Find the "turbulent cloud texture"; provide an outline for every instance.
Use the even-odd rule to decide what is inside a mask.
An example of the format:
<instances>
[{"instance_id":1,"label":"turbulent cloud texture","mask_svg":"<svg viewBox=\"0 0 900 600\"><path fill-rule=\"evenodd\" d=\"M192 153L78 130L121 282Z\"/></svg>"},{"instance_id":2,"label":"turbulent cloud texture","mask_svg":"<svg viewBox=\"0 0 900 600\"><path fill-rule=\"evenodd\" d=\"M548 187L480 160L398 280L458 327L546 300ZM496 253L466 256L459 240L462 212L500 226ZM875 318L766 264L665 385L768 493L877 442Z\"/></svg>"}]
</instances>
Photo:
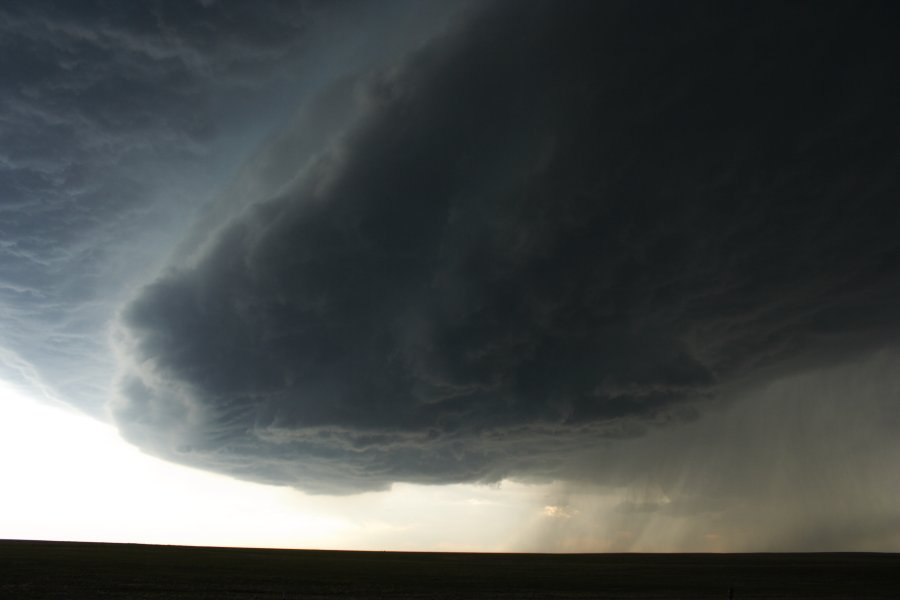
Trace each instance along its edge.
<instances>
[{"instance_id":1,"label":"turbulent cloud texture","mask_svg":"<svg viewBox=\"0 0 900 600\"><path fill-rule=\"evenodd\" d=\"M827 6L596 2L491 3L405 56L334 83L326 92L348 105L336 119L328 102L311 103L302 122L332 124L314 135L320 146L297 153L290 182L264 197L247 197L122 309L118 336L125 367L113 412L127 438L167 458L245 477L327 493L385 488L394 482L498 481L503 478L604 478L609 468L590 458L618 440L639 435L649 426L689 420L714 398L807 368L831 364L897 341L900 265L898 147L896 8L878 4ZM277 150L301 144L305 131L294 130L255 162L258 169L291 161Z\"/></svg>"},{"instance_id":2,"label":"turbulent cloud texture","mask_svg":"<svg viewBox=\"0 0 900 600\"><path fill-rule=\"evenodd\" d=\"M0 259L0 376L37 387L95 414L102 414L115 364L108 349L106 331L110 317L133 288L157 270L200 206L207 202L235 166L293 112L308 87L341 73L332 67L338 61L346 67L371 47L370 35L380 39L397 6L378 12L357 9L348 20L349 3L269 2L259 6L230 1L209 3L173 0L132 3L9 0L0 6Z\"/></svg>"}]
</instances>

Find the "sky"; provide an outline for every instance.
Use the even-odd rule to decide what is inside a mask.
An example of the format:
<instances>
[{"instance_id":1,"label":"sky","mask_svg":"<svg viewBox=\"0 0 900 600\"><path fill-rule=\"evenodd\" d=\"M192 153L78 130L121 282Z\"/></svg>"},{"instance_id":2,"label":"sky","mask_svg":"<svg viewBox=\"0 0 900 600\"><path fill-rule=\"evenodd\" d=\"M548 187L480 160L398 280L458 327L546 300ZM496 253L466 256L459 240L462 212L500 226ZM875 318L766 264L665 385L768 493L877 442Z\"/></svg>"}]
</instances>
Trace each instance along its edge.
<instances>
[{"instance_id":1,"label":"sky","mask_svg":"<svg viewBox=\"0 0 900 600\"><path fill-rule=\"evenodd\" d=\"M0 6L0 480L0 538L356 549L587 552L618 551L898 551L900 545L900 157L900 44L892 28L900 11L894 3L432 0L266 2L155 0L140 3L9 1Z\"/></svg>"}]
</instances>

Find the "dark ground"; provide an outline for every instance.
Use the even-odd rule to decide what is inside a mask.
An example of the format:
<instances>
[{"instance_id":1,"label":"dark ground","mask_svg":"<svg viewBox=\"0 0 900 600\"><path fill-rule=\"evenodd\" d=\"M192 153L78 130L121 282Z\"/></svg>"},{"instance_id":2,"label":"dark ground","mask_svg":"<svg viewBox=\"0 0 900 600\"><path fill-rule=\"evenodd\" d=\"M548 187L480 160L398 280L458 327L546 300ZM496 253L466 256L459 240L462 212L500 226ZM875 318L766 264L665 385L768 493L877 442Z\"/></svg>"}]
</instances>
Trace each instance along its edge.
<instances>
[{"instance_id":1,"label":"dark ground","mask_svg":"<svg viewBox=\"0 0 900 600\"><path fill-rule=\"evenodd\" d=\"M640 554L478 554L299 551L17 541L0 541L0 599L92 598L174 599L179 598L229 599L401 598L434 599L492 598L695 599L704 598L727 599L733 587L735 600L768 598L839 599L900 599L900 555L847 553L807 554L692 554L662 555Z\"/></svg>"}]
</instances>

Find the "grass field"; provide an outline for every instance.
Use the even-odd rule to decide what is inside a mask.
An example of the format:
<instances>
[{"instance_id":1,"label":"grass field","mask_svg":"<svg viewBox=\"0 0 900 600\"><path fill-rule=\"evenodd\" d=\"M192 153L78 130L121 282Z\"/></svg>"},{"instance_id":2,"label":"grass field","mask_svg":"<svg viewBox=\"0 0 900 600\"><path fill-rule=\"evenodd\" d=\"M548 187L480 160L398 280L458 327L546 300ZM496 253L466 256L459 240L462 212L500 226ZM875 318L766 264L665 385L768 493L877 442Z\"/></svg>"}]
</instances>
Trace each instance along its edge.
<instances>
[{"instance_id":1,"label":"grass field","mask_svg":"<svg viewBox=\"0 0 900 600\"><path fill-rule=\"evenodd\" d=\"M466 598L727 599L732 587L735 600L768 598L839 599L900 599L900 554L690 554L668 555L636 554L478 554L304 551L18 541L0 541L0 599L86 598L175 599L266 599L369 598L462 599Z\"/></svg>"}]
</instances>

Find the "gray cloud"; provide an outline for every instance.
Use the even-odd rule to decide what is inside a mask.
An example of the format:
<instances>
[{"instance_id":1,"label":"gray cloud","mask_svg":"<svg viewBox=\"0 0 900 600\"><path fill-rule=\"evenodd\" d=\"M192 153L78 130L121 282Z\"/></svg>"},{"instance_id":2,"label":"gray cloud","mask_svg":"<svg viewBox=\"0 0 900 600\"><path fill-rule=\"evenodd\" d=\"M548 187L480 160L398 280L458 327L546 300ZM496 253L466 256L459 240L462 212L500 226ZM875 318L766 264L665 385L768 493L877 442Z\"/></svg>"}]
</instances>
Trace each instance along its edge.
<instances>
[{"instance_id":1,"label":"gray cloud","mask_svg":"<svg viewBox=\"0 0 900 600\"><path fill-rule=\"evenodd\" d=\"M524 478L604 478L611 471L593 460L603 448L662 424L689 420L717 397L804 369L839 362L897 340L900 257L897 161L897 55L888 6L792 8L541 2L492 5L403 59L334 87L354 93L355 105L294 164L294 181L270 196L248 198L221 227L204 229L206 234L122 310L118 337L124 360L120 397L112 408L127 438L166 458L254 479L332 493L383 488L397 481L436 483ZM286 159L269 154L255 168Z\"/></svg>"},{"instance_id":2,"label":"gray cloud","mask_svg":"<svg viewBox=\"0 0 900 600\"><path fill-rule=\"evenodd\" d=\"M371 45L391 31L408 42L399 2L375 12L353 3L275 2L253 7L243 2L206 3L171 1L119 4L100 2L11 2L0 7L0 72L5 83L0 91L0 352L0 373L102 416L115 363L106 339L109 320L134 287L157 271L196 215L249 153L289 117L312 87L360 67L377 55ZM408 12L423 17L426 10Z\"/></svg>"}]
</instances>

